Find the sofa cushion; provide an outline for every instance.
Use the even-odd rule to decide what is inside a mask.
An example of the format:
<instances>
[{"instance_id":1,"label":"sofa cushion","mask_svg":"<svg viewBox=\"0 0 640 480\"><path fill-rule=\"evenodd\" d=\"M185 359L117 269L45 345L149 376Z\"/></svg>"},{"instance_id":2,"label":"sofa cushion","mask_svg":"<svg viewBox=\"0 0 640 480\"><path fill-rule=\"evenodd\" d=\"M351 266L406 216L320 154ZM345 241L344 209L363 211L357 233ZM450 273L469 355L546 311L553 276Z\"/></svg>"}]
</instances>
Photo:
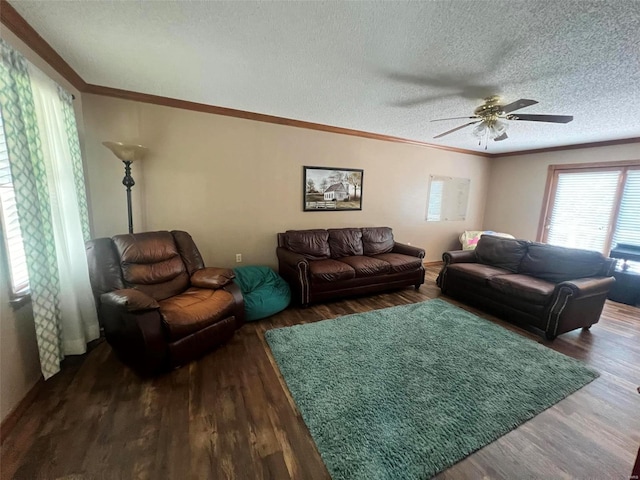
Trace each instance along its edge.
<instances>
[{"instance_id":1,"label":"sofa cushion","mask_svg":"<svg viewBox=\"0 0 640 480\"><path fill-rule=\"evenodd\" d=\"M489 286L511 297L519 299L539 305L544 305L553 294L555 287L554 283L527 275L517 274L502 275L494 276L488 279Z\"/></svg>"},{"instance_id":2,"label":"sofa cushion","mask_svg":"<svg viewBox=\"0 0 640 480\"><path fill-rule=\"evenodd\" d=\"M384 261L390 264L390 273L396 273L416 270L420 268L422 264L422 259L417 257L396 253L387 253L383 254L377 255L372 258Z\"/></svg>"},{"instance_id":3,"label":"sofa cushion","mask_svg":"<svg viewBox=\"0 0 640 480\"><path fill-rule=\"evenodd\" d=\"M532 243L522 261L518 273L526 274L556 283L568 280L595 276L604 275L606 258L598 252L586 250L561 247L538 243Z\"/></svg>"},{"instance_id":4,"label":"sofa cushion","mask_svg":"<svg viewBox=\"0 0 640 480\"><path fill-rule=\"evenodd\" d=\"M331 254L331 258L339 258L343 257L363 255L362 231L358 228L344 228L342 229L328 229L329 239L329 245Z\"/></svg>"},{"instance_id":5,"label":"sofa cushion","mask_svg":"<svg viewBox=\"0 0 640 480\"><path fill-rule=\"evenodd\" d=\"M285 233L286 248L295 253L301 254L306 258L310 260L327 259L330 257L330 252L328 239L330 234L325 230L290 230Z\"/></svg>"},{"instance_id":6,"label":"sofa cushion","mask_svg":"<svg viewBox=\"0 0 640 480\"><path fill-rule=\"evenodd\" d=\"M530 242L523 240L510 239L489 235L483 235L480 239L475 250L478 262L486 265L490 265L508 270L512 272L517 272L521 261L526 253Z\"/></svg>"},{"instance_id":7,"label":"sofa cushion","mask_svg":"<svg viewBox=\"0 0 640 480\"><path fill-rule=\"evenodd\" d=\"M170 340L175 341L188 335L197 332L214 323L233 315L235 302L232 294L222 289L215 290L195 288L189 288L183 293L159 302L161 315L169 333Z\"/></svg>"},{"instance_id":8,"label":"sofa cushion","mask_svg":"<svg viewBox=\"0 0 640 480\"><path fill-rule=\"evenodd\" d=\"M309 262L309 268L311 281L317 283L331 282L355 278L356 274L354 269L346 263L330 259Z\"/></svg>"},{"instance_id":9,"label":"sofa cushion","mask_svg":"<svg viewBox=\"0 0 640 480\"><path fill-rule=\"evenodd\" d=\"M459 264L452 264L447 267L447 275L457 276L468 280L481 282L482 284L486 284L489 278L499 275L511 274L511 272L505 269L477 263L461 263Z\"/></svg>"},{"instance_id":10,"label":"sofa cushion","mask_svg":"<svg viewBox=\"0 0 640 480\"><path fill-rule=\"evenodd\" d=\"M339 258L339 261L345 263L355 270L356 277L367 277L386 274L390 272L391 267L388 262L370 257L364 256L352 256L348 257Z\"/></svg>"},{"instance_id":11,"label":"sofa cushion","mask_svg":"<svg viewBox=\"0 0 640 480\"><path fill-rule=\"evenodd\" d=\"M389 252L393 249L394 241L392 229L388 227L379 227L375 228L362 228L363 251L364 255L372 256Z\"/></svg>"}]
</instances>

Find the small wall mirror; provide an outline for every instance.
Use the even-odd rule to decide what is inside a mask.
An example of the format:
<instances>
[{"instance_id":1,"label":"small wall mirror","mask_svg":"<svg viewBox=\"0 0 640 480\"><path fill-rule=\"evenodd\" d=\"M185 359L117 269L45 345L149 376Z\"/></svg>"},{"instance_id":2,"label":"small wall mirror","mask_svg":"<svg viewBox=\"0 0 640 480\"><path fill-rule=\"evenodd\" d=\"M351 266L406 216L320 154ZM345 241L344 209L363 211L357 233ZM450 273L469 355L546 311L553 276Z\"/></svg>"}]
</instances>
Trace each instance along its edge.
<instances>
[{"instance_id":1,"label":"small wall mirror","mask_svg":"<svg viewBox=\"0 0 640 480\"><path fill-rule=\"evenodd\" d=\"M427 208L426 221L458 221L466 219L469 194L470 179L431 175L429 182L429 186L427 200Z\"/></svg>"}]
</instances>

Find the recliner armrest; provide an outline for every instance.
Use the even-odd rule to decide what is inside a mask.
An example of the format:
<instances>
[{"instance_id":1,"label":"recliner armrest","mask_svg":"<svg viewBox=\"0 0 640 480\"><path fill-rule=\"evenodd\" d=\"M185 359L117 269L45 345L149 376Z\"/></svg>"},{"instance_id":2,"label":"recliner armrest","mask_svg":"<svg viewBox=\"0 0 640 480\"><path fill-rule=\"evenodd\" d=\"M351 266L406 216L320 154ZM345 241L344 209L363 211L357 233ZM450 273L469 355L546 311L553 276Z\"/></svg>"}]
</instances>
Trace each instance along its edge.
<instances>
[{"instance_id":1,"label":"recliner armrest","mask_svg":"<svg viewBox=\"0 0 640 480\"><path fill-rule=\"evenodd\" d=\"M588 278L583 278L562 282L556 285L556 291L562 288L567 288L571 290L574 297L588 297L601 294L606 294L608 292L615 281L615 277L586 277Z\"/></svg>"},{"instance_id":2,"label":"recliner armrest","mask_svg":"<svg viewBox=\"0 0 640 480\"><path fill-rule=\"evenodd\" d=\"M102 304L119 308L131 312L158 309L159 305L155 299L148 295L136 289L120 289L101 295L100 299Z\"/></svg>"},{"instance_id":3,"label":"recliner armrest","mask_svg":"<svg viewBox=\"0 0 640 480\"><path fill-rule=\"evenodd\" d=\"M212 289L214 290L219 289L230 283L235 277L235 275L232 269L213 267L206 267L196 271L191 275L190 280L192 286L200 288Z\"/></svg>"},{"instance_id":4,"label":"recliner armrest","mask_svg":"<svg viewBox=\"0 0 640 480\"><path fill-rule=\"evenodd\" d=\"M297 268L300 263L308 265L308 261L303 255L292 252L282 247L277 247L276 251L278 259L282 262L288 265L293 268Z\"/></svg>"},{"instance_id":5,"label":"recliner armrest","mask_svg":"<svg viewBox=\"0 0 640 480\"><path fill-rule=\"evenodd\" d=\"M424 249L408 245L397 242L395 242L393 248L391 252L393 253L397 253L420 258L425 258L425 251Z\"/></svg>"},{"instance_id":6,"label":"recliner armrest","mask_svg":"<svg viewBox=\"0 0 640 480\"><path fill-rule=\"evenodd\" d=\"M222 289L230 293L233 297L235 302L235 306L234 315L236 318L236 327L238 328L244 324L245 319L244 298L240 287L235 282L231 281L222 288Z\"/></svg>"},{"instance_id":7,"label":"recliner armrest","mask_svg":"<svg viewBox=\"0 0 640 480\"><path fill-rule=\"evenodd\" d=\"M476 254L474 250L458 250L454 251L448 251L443 253L442 258L446 265L457 263L477 263L477 259Z\"/></svg>"}]
</instances>

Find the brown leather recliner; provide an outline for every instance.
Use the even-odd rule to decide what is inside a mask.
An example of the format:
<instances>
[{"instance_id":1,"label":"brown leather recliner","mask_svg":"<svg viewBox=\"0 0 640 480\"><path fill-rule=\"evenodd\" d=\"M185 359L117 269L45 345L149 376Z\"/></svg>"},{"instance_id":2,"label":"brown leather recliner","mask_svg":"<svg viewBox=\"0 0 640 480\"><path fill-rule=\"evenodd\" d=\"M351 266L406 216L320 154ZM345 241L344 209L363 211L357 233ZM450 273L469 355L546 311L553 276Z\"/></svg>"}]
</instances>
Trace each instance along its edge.
<instances>
[{"instance_id":1,"label":"brown leather recliner","mask_svg":"<svg viewBox=\"0 0 640 480\"><path fill-rule=\"evenodd\" d=\"M200 356L217 345L229 339L244 320L244 304L241 290L232 280L233 270L220 268L205 268L202 258L190 235L182 231L159 231L121 235L87 241L86 246L91 283L99 319L107 340L121 360L141 374L151 374L184 364Z\"/></svg>"}]
</instances>

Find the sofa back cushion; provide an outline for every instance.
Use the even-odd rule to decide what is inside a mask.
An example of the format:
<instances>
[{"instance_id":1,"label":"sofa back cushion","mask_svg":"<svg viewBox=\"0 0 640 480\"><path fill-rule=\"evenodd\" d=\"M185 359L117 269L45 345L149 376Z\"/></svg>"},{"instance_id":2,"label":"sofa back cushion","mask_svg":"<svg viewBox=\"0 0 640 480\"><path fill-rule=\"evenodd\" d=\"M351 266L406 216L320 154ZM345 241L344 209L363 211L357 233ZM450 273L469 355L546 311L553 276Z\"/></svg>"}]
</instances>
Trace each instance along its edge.
<instances>
[{"instance_id":1,"label":"sofa back cushion","mask_svg":"<svg viewBox=\"0 0 640 480\"><path fill-rule=\"evenodd\" d=\"M329 239L329 245L332 258L338 258L352 256L358 256L363 255L362 230L358 228L345 228L341 229L328 229Z\"/></svg>"},{"instance_id":2,"label":"sofa back cushion","mask_svg":"<svg viewBox=\"0 0 640 480\"><path fill-rule=\"evenodd\" d=\"M172 234L167 231L157 231L113 236L112 240L120 260L120 266L125 287L138 289L158 301L181 293L189 287L189 275Z\"/></svg>"},{"instance_id":3,"label":"sofa back cushion","mask_svg":"<svg viewBox=\"0 0 640 480\"><path fill-rule=\"evenodd\" d=\"M519 240L487 235L483 235L478 242L475 252L478 262L486 265L490 265L513 272L517 272L521 261L527 252L529 242L525 240Z\"/></svg>"},{"instance_id":4,"label":"sofa back cushion","mask_svg":"<svg viewBox=\"0 0 640 480\"><path fill-rule=\"evenodd\" d=\"M599 252L561 247L538 243L532 243L522 261L518 273L526 274L555 283L559 283L568 280L596 276L606 275L608 264L607 259Z\"/></svg>"},{"instance_id":5,"label":"sofa back cushion","mask_svg":"<svg viewBox=\"0 0 640 480\"><path fill-rule=\"evenodd\" d=\"M376 255L390 252L394 246L394 241L392 229L388 227L376 227L374 228L362 228L362 233L363 251L364 255Z\"/></svg>"},{"instance_id":6,"label":"sofa back cushion","mask_svg":"<svg viewBox=\"0 0 640 480\"><path fill-rule=\"evenodd\" d=\"M302 255L309 260L318 260L330 258L329 237L329 233L325 230L318 230L290 230L285 233L285 248L291 251Z\"/></svg>"}]
</instances>

